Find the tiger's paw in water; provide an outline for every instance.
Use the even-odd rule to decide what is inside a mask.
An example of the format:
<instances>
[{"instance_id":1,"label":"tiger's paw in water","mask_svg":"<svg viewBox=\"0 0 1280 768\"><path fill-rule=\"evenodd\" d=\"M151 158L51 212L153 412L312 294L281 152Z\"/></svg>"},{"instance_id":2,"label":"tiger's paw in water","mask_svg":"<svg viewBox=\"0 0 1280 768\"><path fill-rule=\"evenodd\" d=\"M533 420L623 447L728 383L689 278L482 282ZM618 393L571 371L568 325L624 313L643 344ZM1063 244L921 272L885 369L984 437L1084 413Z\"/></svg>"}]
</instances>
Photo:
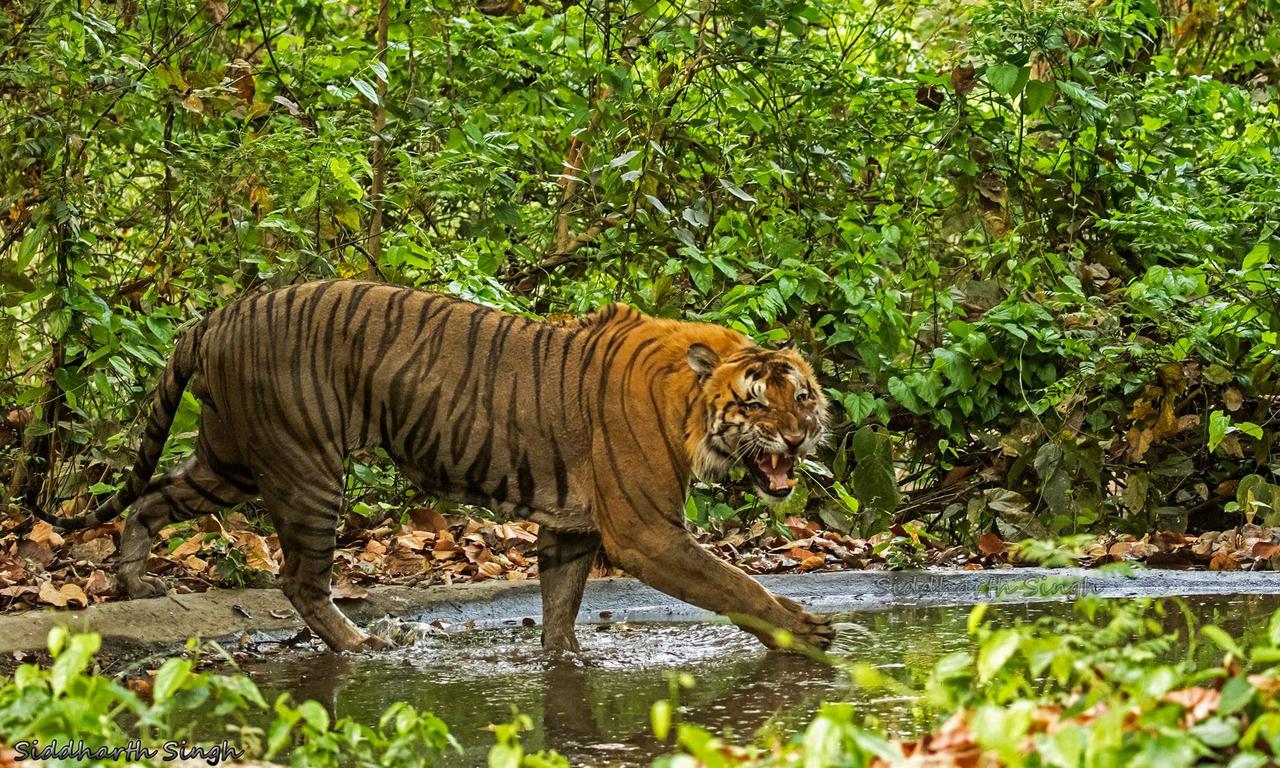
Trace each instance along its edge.
<instances>
[{"instance_id":1,"label":"tiger's paw in water","mask_svg":"<svg viewBox=\"0 0 1280 768\"><path fill-rule=\"evenodd\" d=\"M425 623L406 621L389 616L385 616L370 623L367 628L371 638L361 650L386 650L397 647L411 646L427 638L442 635L443 631ZM367 644L375 640L385 644L381 647L373 647Z\"/></svg>"},{"instance_id":2,"label":"tiger's paw in water","mask_svg":"<svg viewBox=\"0 0 1280 768\"><path fill-rule=\"evenodd\" d=\"M391 650L397 646L391 640L375 635L370 635L361 645L358 650L362 652L374 652Z\"/></svg>"}]
</instances>

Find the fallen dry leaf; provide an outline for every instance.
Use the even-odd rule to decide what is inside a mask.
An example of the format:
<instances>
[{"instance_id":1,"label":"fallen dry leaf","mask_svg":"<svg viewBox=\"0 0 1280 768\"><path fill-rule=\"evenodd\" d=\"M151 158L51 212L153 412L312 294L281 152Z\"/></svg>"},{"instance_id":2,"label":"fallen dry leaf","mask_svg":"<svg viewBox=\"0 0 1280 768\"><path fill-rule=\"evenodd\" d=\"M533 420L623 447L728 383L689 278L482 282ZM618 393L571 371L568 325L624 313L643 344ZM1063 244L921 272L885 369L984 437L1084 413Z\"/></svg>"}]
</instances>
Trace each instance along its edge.
<instances>
[{"instance_id":1,"label":"fallen dry leaf","mask_svg":"<svg viewBox=\"0 0 1280 768\"><path fill-rule=\"evenodd\" d=\"M819 555L814 555L800 561L798 571L805 572L817 569L825 565L825 558Z\"/></svg>"},{"instance_id":2,"label":"fallen dry leaf","mask_svg":"<svg viewBox=\"0 0 1280 768\"><path fill-rule=\"evenodd\" d=\"M1268 559L1280 552L1280 547L1269 541L1258 541L1251 548L1250 553L1253 557L1261 559Z\"/></svg>"},{"instance_id":3,"label":"fallen dry leaf","mask_svg":"<svg viewBox=\"0 0 1280 768\"><path fill-rule=\"evenodd\" d=\"M981 554L989 556L1004 554L1008 549L1008 545L995 533L991 531L987 531L980 536L978 540L978 547Z\"/></svg>"},{"instance_id":4,"label":"fallen dry leaf","mask_svg":"<svg viewBox=\"0 0 1280 768\"><path fill-rule=\"evenodd\" d=\"M1213 556L1209 564L1209 569L1213 571L1237 571L1241 569L1241 563L1229 552L1223 551Z\"/></svg>"},{"instance_id":5,"label":"fallen dry leaf","mask_svg":"<svg viewBox=\"0 0 1280 768\"><path fill-rule=\"evenodd\" d=\"M349 580L344 578L336 581L332 586L331 595L334 600L357 600L366 598L369 594L368 590L353 583Z\"/></svg>"},{"instance_id":6,"label":"fallen dry leaf","mask_svg":"<svg viewBox=\"0 0 1280 768\"><path fill-rule=\"evenodd\" d=\"M64 542L63 537L55 530L51 524L42 520L38 520L33 525L31 530L27 535L27 539L33 542L47 544L51 547L61 546Z\"/></svg>"},{"instance_id":7,"label":"fallen dry leaf","mask_svg":"<svg viewBox=\"0 0 1280 768\"><path fill-rule=\"evenodd\" d=\"M449 526L447 521L443 515L431 507L423 507L409 511L409 516L412 523L417 529L425 531L436 532L447 530Z\"/></svg>"},{"instance_id":8,"label":"fallen dry leaf","mask_svg":"<svg viewBox=\"0 0 1280 768\"><path fill-rule=\"evenodd\" d=\"M56 558L54 551L48 543L25 539L18 543L17 556L37 563L42 567L48 567Z\"/></svg>"},{"instance_id":9,"label":"fallen dry leaf","mask_svg":"<svg viewBox=\"0 0 1280 768\"><path fill-rule=\"evenodd\" d=\"M1229 387L1223 394L1223 402L1228 411L1234 412L1240 410L1243 404L1243 396L1241 390L1236 387Z\"/></svg>"},{"instance_id":10,"label":"fallen dry leaf","mask_svg":"<svg viewBox=\"0 0 1280 768\"><path fill-rule=\"evenodd\" d=\"M279 573L279 564L273 556L267 541L264 537L251 531L237 531L234 535L239 548L246 552L246 563L250 568L266 571L274 575Z\"/></svg>"},{"instance_id":11,"label":"fallen dry leaf","mask_svg":"<svg viewBox=\"0 0 1280 768\"><path fill-rule=\"evenodd\" d=\"M114 592L116 585L114 576L108 574L102 570L95 569L87 579L85 585L85 591L92 596L107 595Z\"/></svg>"},{"instance_id":12,"label":"fallen dry leaf","mask_svg":"<svg viewBox=\"0 0 1280 768\"><path fill-rule=\"evenodd\" d=\"M480 575L486 578L495 578L499 576L503 573L503 569L501 565L492 561L479 563L477 570Z\"/></svg>"},{"instance_id":13,"label":"fallen dry leaf","mask_svg":"<svg viewBox=\"0 0 1280 768\"><path fill-rule=\"evenodd\" d=\"M116 551L116 545L110 537L97 537L74 544L69 552L72 560L100 564L106 562Z\"/></svg>"},{"instance_id":14,"label":"fallen dry leaf","mask_svg":"<svg viewBox=\"0 0 1280 768\"><path fill-rule=\"evenodd\" d=\"M146 677L134 677L127 680L126 687L144 701L150 701L152 694L152 681Z\"/></svg>"},{"instance_id":15,"label":"fallen dry leaf","mask_svg":"<svg viewBox=\"0 0 1280 768\"><path fill-rule=\"evenodd\" d=\"M1166 693L1161 699L1181 706L1185 709L1183 723L1185 727L1191 727L1204 720L1216 712L1221 697L1218 690L1201 687L1193 687Z\"/></svg>"},{"instance_id":16,"label":"fallen dry leaf","mask_svg":"<svg viewBox=\"0 0 1280 768\"><path fill-rule=\"evenodd\" d=\"M83 590L78 585L69 582L64 584L59 588L59 592L64 596L66 604L77 604L81 607L86 607L89 602L88 598Z\"/></svg>"},{"instance_id":17,"label":"fallen dry leaf","mask_svg":"<svg viewBox=\"0 0 1280 768\"><path fill-rule=\"evenodd\" d=\"M45 581L40 584L38 596L40 601L46 604L58 607L65 607L69 598L53 585L52 581Z\"/></svg>"},{"instance_id":18,"label":"fallen dry leaf","mask_svg":"<svg viewBox=\"0 0 1280 768\"><path fill-rule=\"evenodd\" d=\"M169 553L169 557L175 560L180 560L201 550L205 537L203 534L194 534Z\"/></svg>"}]
</instances>

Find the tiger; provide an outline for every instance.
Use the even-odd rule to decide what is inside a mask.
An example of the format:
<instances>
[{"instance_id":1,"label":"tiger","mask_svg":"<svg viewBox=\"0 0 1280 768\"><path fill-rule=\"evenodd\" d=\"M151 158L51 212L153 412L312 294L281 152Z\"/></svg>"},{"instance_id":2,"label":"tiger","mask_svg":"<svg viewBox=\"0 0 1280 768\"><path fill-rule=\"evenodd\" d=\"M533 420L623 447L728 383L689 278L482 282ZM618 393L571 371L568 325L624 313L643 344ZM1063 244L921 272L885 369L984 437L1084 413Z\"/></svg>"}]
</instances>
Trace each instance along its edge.
<instances>
[{"instance_id":1,"label":"tiger","mask_svg":"<svg viewBox=\"0 0 1280 768\"><path fill-rule=\"evenodd\" d=\"M83 516L66 518L39 509L37 516L64 529L82 529L108 522L132 507L122 532L116 573L122 594L132 599L167 593L164 581L145 572L152 540L164 526L261 498L282 548L281 589L308 627L336 652L385 647L385 641L358 628L333 604L331 584L347 457L381 448L403 475L424 493L537 522L537 555L542 607L542 648L577 653L574 628L588 574L600 547L624 571L670 596L728 618L769 646L827 648L835 634L829 618L769 592L743 571L701 547L684 526L684 502L691 480L715 481L742 465L761 499L777 503L792 495L798 467L825 438L828 400L804 357L793 349L770 349L720 325L656 318L619 302L577 319L547 322L449 296L382 283L332 279L253 293L213 311L180 335L157 386L137 457L121 488ZM185 389L201 403L195 451L168 473L153 477Z\"/></svg>"}]
</instances>

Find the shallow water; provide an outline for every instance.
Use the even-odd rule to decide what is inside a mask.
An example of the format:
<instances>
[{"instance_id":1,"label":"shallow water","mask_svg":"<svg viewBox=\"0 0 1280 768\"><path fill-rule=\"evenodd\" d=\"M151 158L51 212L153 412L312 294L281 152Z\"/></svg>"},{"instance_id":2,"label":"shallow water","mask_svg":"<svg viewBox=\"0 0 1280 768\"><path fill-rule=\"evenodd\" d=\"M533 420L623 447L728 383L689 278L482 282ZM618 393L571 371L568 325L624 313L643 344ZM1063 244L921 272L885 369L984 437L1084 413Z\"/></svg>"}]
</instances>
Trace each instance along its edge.
<instances>
[{"instance_id":1,"label":"shallow water","mask_svg":"<svg viewBox=\"0 0 1280 768\"><path fill-rule=\"evenodd\" d=\"M939 718L915 698L853 687L839 671L796 655L767 653L752 637L727 624L585 625L578 630L583 652L576 660L548 659L540 652L537 627L479 631L430 636L394 653L360 656L302 652L245 667L269 696L284 690L323 702L337 717L350 716L373 724L390 703L402 700L440 715L466 752L447 761L460 766L483 765L492 737L486 725L511 720L513 706L531 717L535 728L522 738L528 749L552 748L569 756L574 765L643 765L665 750L649 733L649 709L654 700L668 696L672 673L690 673L697 686L680 692L681 718L745 740L764 728L788 734L803 726L823 700L855 701L862 716L896 736L919 736ZM869 633L842 632L832 652L851 661L869 663L915 690L921 689L937 659L970 644L965 630L970 606L894 607L840 617L864 626ZM1280 596L1232 595L1184 598L1196 615L1237 635L1265 630L1266 618L1280 606ZM1070 613L1069 602L993 605L987 617L998 624ZM1169 617L1171 630L1182 625L1181 617Z\"/></svg>"}]
</instances>

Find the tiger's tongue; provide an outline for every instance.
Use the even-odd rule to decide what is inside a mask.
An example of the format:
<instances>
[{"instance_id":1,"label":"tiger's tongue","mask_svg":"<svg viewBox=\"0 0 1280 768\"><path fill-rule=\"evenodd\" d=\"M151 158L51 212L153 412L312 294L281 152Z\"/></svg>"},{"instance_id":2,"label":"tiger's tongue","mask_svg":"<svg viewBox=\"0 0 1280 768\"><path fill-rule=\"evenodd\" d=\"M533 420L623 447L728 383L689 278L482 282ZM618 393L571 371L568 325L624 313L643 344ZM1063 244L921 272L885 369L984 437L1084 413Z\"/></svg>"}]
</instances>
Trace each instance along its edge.
<instances>
[{"instance_id":1,"label":"tiger's tongue","mask_svg":"<svg viewBox=\"0 0 1280 768\"><path fill-rule=\"evenodd\" d=\"M790 476L794 462L793 457L785 455L769 454L762 454L756 458L756 466L769 480L770 490L780 490L794 487L796 481Z\"/></svg>"}]
</instances>

